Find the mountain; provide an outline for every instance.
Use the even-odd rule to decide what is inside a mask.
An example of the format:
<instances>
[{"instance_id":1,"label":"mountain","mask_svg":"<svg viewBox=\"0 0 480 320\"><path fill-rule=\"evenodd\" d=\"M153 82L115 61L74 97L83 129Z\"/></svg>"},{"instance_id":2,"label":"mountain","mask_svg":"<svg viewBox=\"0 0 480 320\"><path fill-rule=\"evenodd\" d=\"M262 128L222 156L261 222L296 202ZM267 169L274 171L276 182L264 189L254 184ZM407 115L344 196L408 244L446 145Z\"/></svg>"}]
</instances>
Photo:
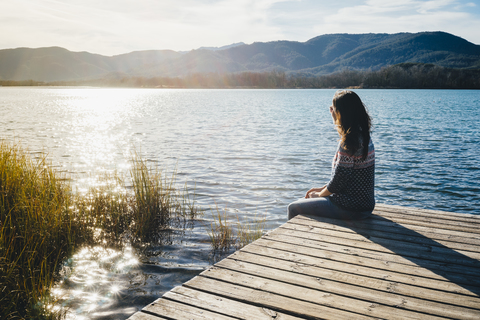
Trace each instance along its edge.
<instances>
[{"instance_id":1,"label":"mountain","mask_svg":"<svg viewBox=\"0 0 480 320\"><path fill-rule=\"evenodd\" d=\"M154 51L142 51L110 57L84 52L72 52L60 47L50 47L34 49L23 48L0 50L0 79L5 80L23 80L50 81L75 80L97 78L116 73L127 75L140 68L145 70L171 60L178 58L181 54L170 50Z\"/></svg>"},{"instance_id":2,"label":"mountain","mask_svg":"<svg viewBox=\"0 0 480 320\"><path fill-rule=\"evenodd\" d=\"M244 44L246 43L240 42L220 47L201 47L197 50L203 50L201 49L216 51L222 50L238 46L242 45L246 45Z\"/></svg>"},{"instance_id":3,"label":"mountain","mask_svg":"<svg viewBox=\"0 0 480 320\"><path fill-rule=\"evenodd\" d=\"M276 70L292 71L316 75L332 73L347 68L361 70L371 69L375 70L385 66L406 62L431 63L446 67L461 68L469 68L480 67L480 46L450 34L441 32L425 32L413 34L406 33L394 34L340 34L324 35L311 39L304 43L287 41L282 41L263 43L257 43L223 51L222 54L251 70L260 71Z\"/></svg>"},{"instance_id":4,"label":"mountain","mask_svg":"<svg viewBox=\"0 0 480 320\"><path fill-rule=\"evenodd\" d=\"M240 43L218 48L203 48L186 52L178 52L167 50L138 51L110 57L86 52L72 52L60 47L40 48L36 49L22 48L0 50L0 80L25 80L46 81L77 80L107 77L126 77L130 76L151 77L180 77L195 73L214 73L262 72L274 70L313 76L335 73L346 69L355 70L377 70L386 66L402 63L429 63L450 68L464 68L471 69L480 68L480 47L461 38L444 32L422 32L418 33L376 34L336 34L322 35L304 42L287 41L257 42L249 45Z\"/></svg>"}]
</instances>

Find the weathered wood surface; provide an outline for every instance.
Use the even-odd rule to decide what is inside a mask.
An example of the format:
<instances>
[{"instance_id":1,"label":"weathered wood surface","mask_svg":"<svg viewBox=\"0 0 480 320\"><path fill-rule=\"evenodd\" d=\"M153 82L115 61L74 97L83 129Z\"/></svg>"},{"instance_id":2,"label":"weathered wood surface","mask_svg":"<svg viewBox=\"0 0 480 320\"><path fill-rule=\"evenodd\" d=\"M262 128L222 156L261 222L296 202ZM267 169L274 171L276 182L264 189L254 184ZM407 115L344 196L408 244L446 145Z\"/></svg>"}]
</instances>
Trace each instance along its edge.
<instances>
[{"instance_id":1,"label":"weathered wood surface","mask_svg":"<svg viewBox=\"0 0 480 320\"><path fill-rule=\"evenodd\" d=\"M472 215L377 204L373 218L362 221L345 221L300 216L293 219L208 269L182 286L177 287L132 316L130 320L183 319L370 319L480 319L480 217Z\"/></svg>"}]
</instances>

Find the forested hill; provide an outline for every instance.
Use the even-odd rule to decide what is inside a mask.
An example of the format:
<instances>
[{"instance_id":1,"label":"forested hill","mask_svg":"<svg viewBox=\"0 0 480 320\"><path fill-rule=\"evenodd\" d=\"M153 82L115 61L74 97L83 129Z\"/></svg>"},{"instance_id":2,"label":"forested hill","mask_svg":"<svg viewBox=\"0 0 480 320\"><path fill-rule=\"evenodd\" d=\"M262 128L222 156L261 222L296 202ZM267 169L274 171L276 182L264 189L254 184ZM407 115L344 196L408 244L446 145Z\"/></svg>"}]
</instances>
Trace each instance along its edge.
<instances>
[{"instance_id":1,"label":"forested hill","mask_svg":"<svg viewBox=\"0 0 480 320\"><path fill-rule=\"evenodd\" d=\"M248 45L242 43L222 48L203 48L186 52L178 52L167 50L140 51L110 57L84 52L73 52L57 47L32 49L22 48L0 50L0 80L10 80L61 81L103 78L142 77L179 77L199 73L227 73L280 71L289 74L316 76L334 73L344 70L374 71L386 66L402 63L429 63L448 68L476 69L480 68L480 45L476 45L454 35L442 32L423 32L419 33L377 34L332 34L319 36L304 42L287 41L259 42Z\"/></svg>"}]
</instances>

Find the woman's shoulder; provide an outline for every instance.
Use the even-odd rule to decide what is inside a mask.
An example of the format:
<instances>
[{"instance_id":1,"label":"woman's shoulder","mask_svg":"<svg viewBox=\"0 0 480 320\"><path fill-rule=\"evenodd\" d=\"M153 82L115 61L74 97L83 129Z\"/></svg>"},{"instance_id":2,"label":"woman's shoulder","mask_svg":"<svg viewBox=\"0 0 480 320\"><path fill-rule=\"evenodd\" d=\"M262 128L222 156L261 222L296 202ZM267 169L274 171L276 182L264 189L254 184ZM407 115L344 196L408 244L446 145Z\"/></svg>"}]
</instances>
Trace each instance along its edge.
<instances>
[{"instance_id":1,"label":"woman's shoulder","mask_svg":"<svg viewBox=\"0 0 480 320\"><path fill-rule=\"evenodd\" d=\"M351 156L359 156L363 155L363 147L364 145L363 138L360 137L359 146L357 150L352 154L352 152L346 147L345 143L339 142L338 146L337 147L337 152L345 154ZM374 150L374 144L372 138L370 138L368 144L368 146L369 152L373 150Z\"/></svg>"}]
</instances>

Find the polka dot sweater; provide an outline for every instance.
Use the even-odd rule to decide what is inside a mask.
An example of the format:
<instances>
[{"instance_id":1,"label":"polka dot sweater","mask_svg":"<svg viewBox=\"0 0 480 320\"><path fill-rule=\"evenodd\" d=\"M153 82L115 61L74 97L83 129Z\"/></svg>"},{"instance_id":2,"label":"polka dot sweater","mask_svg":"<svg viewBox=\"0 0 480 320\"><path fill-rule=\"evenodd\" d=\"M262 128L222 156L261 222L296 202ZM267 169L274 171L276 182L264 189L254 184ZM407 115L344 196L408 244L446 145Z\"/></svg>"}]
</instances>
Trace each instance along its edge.
<instances>
[{"instance_id":1,"label":"polka dot sweater","mask_svg":"<svg viewBox=\"0 0 480 320\"><path fill-rule=\"evenodd\" d=\"M333 194L329 197L333 203L345 209L358 212L367 211L372 211L375 205L374 192L375 149L372 140L370 140L368 154L366 159L362 159L362 152L363 148L360 148L353 156L348 154L340 143L338 147L332 163L332 174L331 179L327 185L327 189Z\"/></svg>"}]
</instances>

